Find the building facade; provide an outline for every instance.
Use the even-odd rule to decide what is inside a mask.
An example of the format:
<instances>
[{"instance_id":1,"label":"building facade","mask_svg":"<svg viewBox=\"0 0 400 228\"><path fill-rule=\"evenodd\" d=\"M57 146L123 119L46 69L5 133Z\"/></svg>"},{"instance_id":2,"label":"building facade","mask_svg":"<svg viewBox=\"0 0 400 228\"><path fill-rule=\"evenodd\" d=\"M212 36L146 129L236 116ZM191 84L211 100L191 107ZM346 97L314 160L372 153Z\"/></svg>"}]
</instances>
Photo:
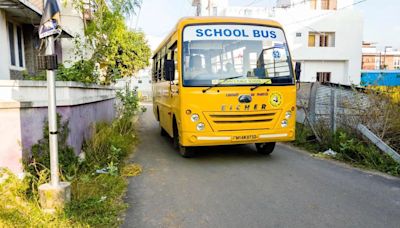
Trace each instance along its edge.
<instances>
[{"instance_id":1,"label":"building facade","mask_svg":"<svg viewBox=\"0 0 400 228\"><path fill-rule=\"evenodd\" d=\"M302 76L301 81L306 82L313 82L317 81L334 83L346 85L360 85L362 47L363 19L360 13L353 9L353 0L312 0L308 1L300 0L277 0L275 6L271 8L263 7L251 7L253 6L239 7L229 6L228 2L224 0L220 1L216 0L194 0L193 4L197 9L196 11L198 16L224 16L245 17L271 19L278 21L283 25L292 55L293 60L302 63Z\"/></svg>"},{"instance_id":2,"label":"building facade","mask_svg":"<svg viewBox=\"0 0 400 228\"><path fill-rule=\"evenodd\" d=\"M38 36L38 28L43 11L45 0L5 0L0 2L0 46L2 53L0 56L0 80L19 80L23 79L24 74L29 74L33 75L38 72L37 56L44 53L44 48L40 49L41 45L41 41ZM84 33L84 16L73 8L71 4L60 4L61 25L68 37L77 36L83 37ZM55 43L55 48L59 63L64 63L67 65L71 63L75 60L73 39L58 39Z\"/></svg>"},{"instance_id":3,"label":"building facade","mask_svg":"<svg viewBox=\"0 0 400 228\"><path fill-rule=\"evenodd\" d=\"M390 47L384 47L382 52L378 50L374 43L367 42L363 42L362 55L362 70L400 70L400 50L394 49Z\"/></svg>"}]
</instances>

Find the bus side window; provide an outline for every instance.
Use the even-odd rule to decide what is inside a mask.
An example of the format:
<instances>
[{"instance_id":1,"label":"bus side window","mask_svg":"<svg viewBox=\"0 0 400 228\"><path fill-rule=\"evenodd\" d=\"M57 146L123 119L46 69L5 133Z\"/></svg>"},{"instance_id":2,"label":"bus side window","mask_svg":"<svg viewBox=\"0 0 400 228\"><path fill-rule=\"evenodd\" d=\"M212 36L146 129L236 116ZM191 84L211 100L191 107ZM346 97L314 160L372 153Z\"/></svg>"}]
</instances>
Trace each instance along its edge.
<instances>
[{"instance_id":1,"label":"bus side window","mask_svg":"<svg viewBox=\"0 0 400 228\"><path fill-rule=\"evenodd\" d=\"M159 81L161 81L162 67L162 61L161 61L162 59L160 55L160 54L159 52L158 59L158 64L157 79Z\"/></svg>"},{"instance_id":2,"label":"bus side window","mask_svg":"<svg viewBox=\"0 0 400 228\"><path fill-rule=\"evenodd\" d=\"M173 42L175 43L170 47L168 53L169 53L168 58L168 60L174 60L175 66L175 79L178 79L179 80L178 74L177 55L177 42Z\"/></svg>"},{"instance_id":3,"label":"bus side window","mask_svg":"<svg viewBox=\"0 0 400 228\"><path fill-rule=\"evenodd\" d=\"M157 55L153 58L153 62L152 77L154 82L157 82L157 74L158 66Z\"/></svg>"}]
</instances>

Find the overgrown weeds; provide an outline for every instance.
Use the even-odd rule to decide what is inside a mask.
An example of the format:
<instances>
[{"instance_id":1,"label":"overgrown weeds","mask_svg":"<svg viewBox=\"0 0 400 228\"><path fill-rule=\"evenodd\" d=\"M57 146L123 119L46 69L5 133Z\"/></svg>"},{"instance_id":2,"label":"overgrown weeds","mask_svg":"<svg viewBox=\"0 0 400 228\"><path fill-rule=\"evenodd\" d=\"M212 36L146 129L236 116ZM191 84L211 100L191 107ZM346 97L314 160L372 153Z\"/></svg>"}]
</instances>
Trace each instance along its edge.
<instances>
[{"instance_id":1,"label":"overgrown weeds","mask_svg":"<svg viewBox=\"0 0 400 228\"><path fill-rule=\"evenodd\" d=\"M381 152L376 146L365 140L356 132L342 128L337 130L335 134L330 134L328 129L325 131L326 135L320 135L322 142L317 142L311 130L308 126L297 123L296 139L293 144L316 154L321 153L329 149L331 149L338 153L334 156L330 156L333 158L353 165L359 167L376 170L395 176L400 176L400 165L389 156Z\"/></svg>"},{"instance_id":2,"label":"overgrown weeds","mask_svg":"<svg viewBox=\"0 0 400 228\"><path fill-rule=\"evenodd\" d=\"M66 143L69 131L67 122L61 122L61 117L58 117L59 131L59 156L61 180L72 182L72 201L64 210L52 215L46 214L41 211L38 201L38 186L50 181L49 169L50 163L48 139L48 127L44 126L44 138L32 147L32 156L25 161L26 177L22 181L8 171L1 171L0 176L0 227L7 226L27 226L40 227L44 226L61 227L82 227L86 226L103 227L116 227L121 224L120 214L126 209L126 204L122 201L127 187L125 166L127 158L132 152L136 141L134 124L132 120L139 107L133 94L129 94L130 98L123 98L120 105L127 105L119 109L123 112L111 123L102 122L94 124L92 135L84 144L82 149L84 156L77 157L72 148Z\"/></svg>"}]
</instances>

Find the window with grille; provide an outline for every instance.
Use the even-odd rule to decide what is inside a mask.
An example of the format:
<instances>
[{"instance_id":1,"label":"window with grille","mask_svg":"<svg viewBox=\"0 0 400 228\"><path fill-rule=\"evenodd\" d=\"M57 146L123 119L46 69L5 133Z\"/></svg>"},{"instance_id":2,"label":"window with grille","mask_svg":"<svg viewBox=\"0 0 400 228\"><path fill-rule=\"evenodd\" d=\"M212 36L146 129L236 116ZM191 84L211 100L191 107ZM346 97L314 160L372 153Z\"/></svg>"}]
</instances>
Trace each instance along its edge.
<instances>
[{"instance_id":1,"label":"window with grille","mask_svg":"<svg viewBox=\"0 0 400 228\"><path fill-rule=\"evenodd\" d=\"M24 61L24 52L23 39L23 35L22 28L19 26L11 22L7 22L8 32L9 47L10 53L10 62L11 66L22 68L25 66Z\"/></svg>"},{"instance_id":2,"label":"window with grille","mask_svg":"<svg viewBox=\"0 0 400 228\"><path fill-rule=\"evenodd\" d=\"M317 81L323 83L330 82L331 80L331 72L317 72Z\"/></svg>"},{"instance_id":3,"label":"window with grille","mask_svg":"<svg viewBox=\"0 0 400 228\"><path fill-rule=\"evenodd\" d=\"M308 41L308 46L311 47L335 47L335 33L333 32L309 32Z\"/></svg>"}]
</instances>

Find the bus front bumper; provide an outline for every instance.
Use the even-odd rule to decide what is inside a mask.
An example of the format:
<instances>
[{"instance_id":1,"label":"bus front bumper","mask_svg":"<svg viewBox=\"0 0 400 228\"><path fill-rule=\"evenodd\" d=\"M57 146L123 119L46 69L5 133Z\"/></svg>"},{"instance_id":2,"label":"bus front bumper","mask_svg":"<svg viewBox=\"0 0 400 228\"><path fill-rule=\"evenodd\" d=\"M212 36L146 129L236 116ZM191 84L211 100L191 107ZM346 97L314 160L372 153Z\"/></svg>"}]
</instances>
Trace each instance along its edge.
<instances>
[{"instance_id":1,"label":"bus front bumper","mask_svg":"<svg viewBox=\"0 0 400 228\"><path fill-rule=\"evenodd\" d=\"M253 131L246 133L234 131L230 132L183 132L181 140L183 146L206 146L229 145L260 143L272 142L293 141L295 138L295 129L285 129L285 131Z\"/></svg>"}]
</instances>

